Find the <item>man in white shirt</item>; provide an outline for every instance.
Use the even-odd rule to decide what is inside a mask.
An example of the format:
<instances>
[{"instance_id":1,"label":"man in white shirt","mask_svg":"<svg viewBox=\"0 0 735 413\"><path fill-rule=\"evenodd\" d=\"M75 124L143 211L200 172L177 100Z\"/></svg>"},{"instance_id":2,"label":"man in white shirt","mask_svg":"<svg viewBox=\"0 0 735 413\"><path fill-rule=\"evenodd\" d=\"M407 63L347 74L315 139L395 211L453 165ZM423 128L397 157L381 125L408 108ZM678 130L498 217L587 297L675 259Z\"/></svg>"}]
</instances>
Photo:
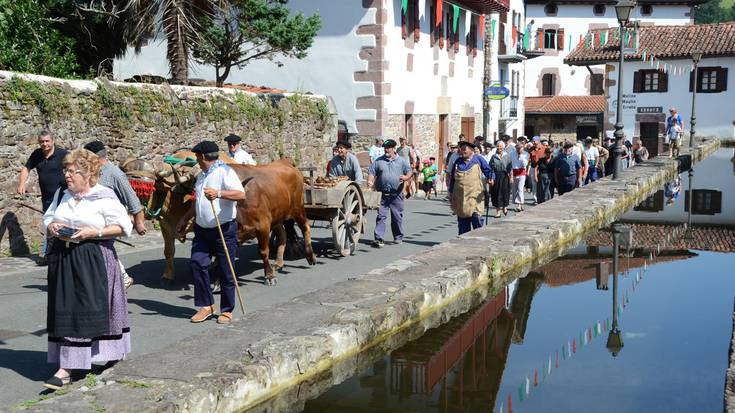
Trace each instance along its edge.
<instances>
[{"instance_id":1,"label":"man in white shirt","mask_svg":"<svg viewBox=\"0 0 735 413\"><path fill-rule=\"evenodd\" d=\"M372 163L373 162L386 153L383 147L384 139L379 137L375 139L375 144L369 148L369 155Z\"/></svg>"},{"instance_id":2,"label":"man in white shirt","mask_svg":"<svg viewBox=\"0 0 735 413\"><path fill-rule=\"evenodd\" d=\"M241 148L241 137L235 134L231 134L223 139L227 142L228 150L228 156L233 159L236 163L240 164L251 165L256 165L256 162L252 156L247 152Z\"/></svg>"},{"instance_id":3,"label":"man in white shirt","mask_svg":"<svg viewBox=\"0 0 735 413\"><path fill-rule=\"evenodd\" d=\"M584 186L591 182L595 182L598 178L598 167L599 169L598 161L600 157L599 151L597 147L593 145L593 139L589 136L587 136L584 142L585 148L584 153L586 157L588 164L588 168L587 175L584 182Z\"/></svg>"},{"instance_id":4,"label":"man in white shirt","mask_svg":"<svg viewBox=\"0 0 735 413\"><path fill-rule=\"evenodd\" d=\"M211 256L216 255L223 275L220 281L221 289L221 313L216 322L227 325L232 319L232 314L235 304L235 293L234 276L230 270L227 256L221 242L215 214L216 212L230 258L234 260L237 252L237 202L245 199L245 192L237 173L219 159L219 149L215 142L203 140L192 149L196 155L201 171L197 178L195 186L196 199L189 211L183 216L177 225L177 234L183 238L190 218L195 217L195 221L190 263L194 280L195 304L200 308L190 321L196 323L204 321L215 313L214 300L208 272Z\"/></svg>"}]
</instances>

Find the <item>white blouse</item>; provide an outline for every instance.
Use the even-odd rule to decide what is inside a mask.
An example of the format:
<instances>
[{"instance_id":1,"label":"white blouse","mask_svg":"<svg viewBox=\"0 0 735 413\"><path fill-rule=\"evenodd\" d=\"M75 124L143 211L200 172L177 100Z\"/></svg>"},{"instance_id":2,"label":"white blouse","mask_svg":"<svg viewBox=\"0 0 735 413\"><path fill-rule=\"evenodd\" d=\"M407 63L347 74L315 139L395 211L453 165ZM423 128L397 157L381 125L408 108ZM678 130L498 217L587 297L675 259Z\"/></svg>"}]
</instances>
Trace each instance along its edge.
<instances>
[{"instance_id":1,"label":"white blouse","mask_svg":"<svg viewBox=\"0 0 735 413\"><path fill-rule=\"evenodd\" d=\"M57 205L56 201L58 192L54 197L54 201L44 215L43 220L44 229L53 222L58 222L70 227L80 229L86 227L101 229L107 226L115 224L121 227L125 236L130 236L132 231L132 223L125 208L116 197L112 198L107 197L97 198L93 195L100 191L112 191L108 188L100 185L95 185L86 196L77 202L68 190L65 190L61 202Z\"/></svg>"}]
</instances>

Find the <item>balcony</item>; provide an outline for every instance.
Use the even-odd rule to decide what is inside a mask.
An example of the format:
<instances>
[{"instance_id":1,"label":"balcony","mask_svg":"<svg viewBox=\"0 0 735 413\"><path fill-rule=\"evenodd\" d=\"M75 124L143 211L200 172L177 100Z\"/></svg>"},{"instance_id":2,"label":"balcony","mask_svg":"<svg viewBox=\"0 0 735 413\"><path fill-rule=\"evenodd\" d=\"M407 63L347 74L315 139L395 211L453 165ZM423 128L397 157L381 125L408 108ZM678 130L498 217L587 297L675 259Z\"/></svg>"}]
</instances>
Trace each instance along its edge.
<instances>
[{"instance_id":1,"label":"balcony","mask_svg":"<svg viewBox=\"0 0 735 413\"><path fill-rule=\"evenodd\" d=\"M510 0L456 0L456 4L467 7L468 9L476 11L480 13L486 14L508 12L510 9Z\"/></svg>"},{"instance_id":2,"label":"balcony","mask_svg":"<svg viewBox=\"0 0 735 413\"><path fill-rule=\"evenodd\" d=\"M501 23L500 27L498 61L501 63L517 63L543 55L543 50L536 49L535 40L531 35L526 43L524 43L525 35L521 31L511 29L516 35L515 45L511 44L506 44L504 35L505 25Z\"/></svg>"},{"instance_id":3,"label":"balcony","mask_svg":"<svg viewBox=\"0 0 735 413\"><path fill-rule=\"evenodd\" d=\"M500 101L500 119L506 120L517 119L518 117L518 109L517 111L518 103L518 97L514 97L510 96Z\"/></svg>"}]
</instances>

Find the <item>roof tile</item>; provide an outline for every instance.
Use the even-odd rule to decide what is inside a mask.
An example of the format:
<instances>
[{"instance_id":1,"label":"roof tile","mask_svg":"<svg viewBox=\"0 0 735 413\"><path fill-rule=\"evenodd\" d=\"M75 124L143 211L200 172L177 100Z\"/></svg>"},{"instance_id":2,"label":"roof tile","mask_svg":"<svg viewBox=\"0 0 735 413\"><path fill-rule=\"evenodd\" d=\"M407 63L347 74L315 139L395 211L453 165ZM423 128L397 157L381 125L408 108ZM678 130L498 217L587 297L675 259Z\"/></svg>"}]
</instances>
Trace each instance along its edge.
<instances>
[{"instance_id":1,"label":"roof tile","mask_svg":"<svg viewBox=\"0 0 735 413\"><path fill-rule=\"evenodd\" d=\"M604 95L586 96L560 96L530 97L526 97L524 101L526 113L570 113L574 114L585 113L604 113L606 105L606 99Z\"/></svg>"},{"instance_id":2,"label":"roof tile","mask_svg":"<svg viewBox=\"0 0 735 413\"><path fill-rule=\"evenodd\" d=\"M639 28L640 40L640 49L638 53L625 55L626 59L640 59L643 49L648 54L660 58L691 58L691 52L697 49L703 52L703 57L726 56L735 56L735 22L724 22L724 23L693 25L645 26ZM583 43L578 44L572 52L565 58L564 63L572 65L578 65L600 63L617 60L620 42L615 37L616 28L589 30L588 35L599 43L601 39L601 33L605 32L605 43L594 47L588 47Z\"/></svg>"}]
</instances>

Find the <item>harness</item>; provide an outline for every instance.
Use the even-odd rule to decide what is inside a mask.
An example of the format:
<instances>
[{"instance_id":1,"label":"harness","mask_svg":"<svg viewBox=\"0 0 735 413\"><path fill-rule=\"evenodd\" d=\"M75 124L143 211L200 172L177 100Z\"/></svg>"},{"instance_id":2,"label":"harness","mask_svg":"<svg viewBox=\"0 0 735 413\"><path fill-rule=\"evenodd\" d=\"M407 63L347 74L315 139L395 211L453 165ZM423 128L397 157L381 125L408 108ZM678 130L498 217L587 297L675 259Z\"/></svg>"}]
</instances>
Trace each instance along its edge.
<instances>
[{"instance_id":1,"label":"harness","mask_svg":"<svg viewBox=\"0 0 735 413\"><path fill-rule=\"evenodd\" d=\"M144 171L133 171L126 173L131 186L140 200L143 207L146 218L153 220L158 219L162 211L163 205L165 198L161 196L161 201L159 205L152 205L151 203L153 194L158 190L167 190L178 193L190 193L194 196L193 187L188 187L180 182L179 173L174 166L183 167L188 167L196 165L196 160L190 157L183 159L169 155L164 158L163 162L169 165L171 165L176 183L170 186L164 181L160 182L165 188L156 188L157 179L149 173Z\"/></svg>"}]
</instances>

